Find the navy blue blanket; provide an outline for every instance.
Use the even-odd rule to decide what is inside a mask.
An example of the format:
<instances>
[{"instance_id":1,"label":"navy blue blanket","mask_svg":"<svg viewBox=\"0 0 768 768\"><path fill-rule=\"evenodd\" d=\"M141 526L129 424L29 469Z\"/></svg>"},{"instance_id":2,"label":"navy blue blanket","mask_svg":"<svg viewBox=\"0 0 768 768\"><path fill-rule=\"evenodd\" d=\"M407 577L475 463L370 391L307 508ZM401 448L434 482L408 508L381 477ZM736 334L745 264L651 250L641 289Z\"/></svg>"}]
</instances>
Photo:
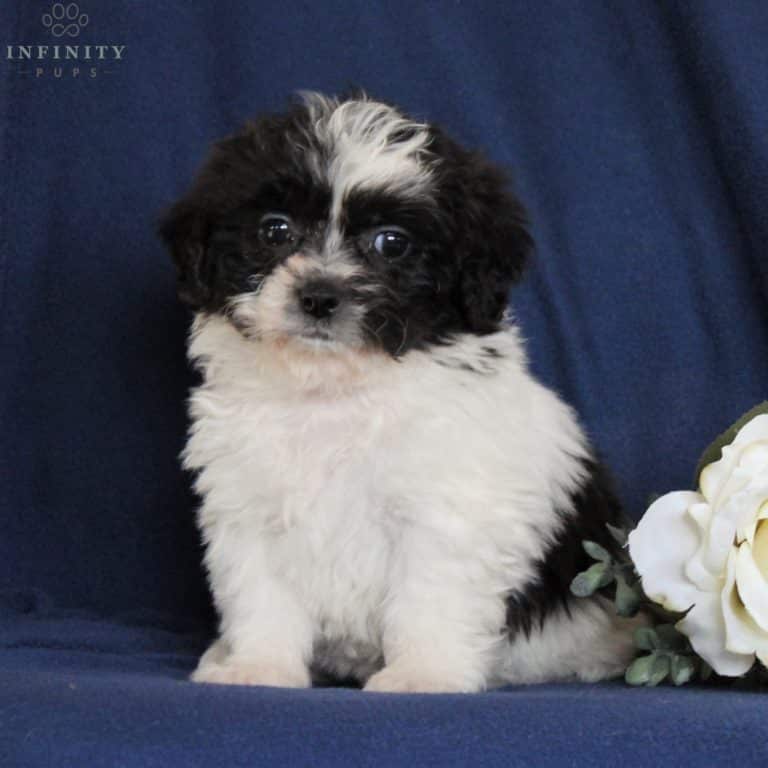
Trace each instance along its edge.
<instances>
[{"instance_id":1,"label":"navy blue blanket","mask_svg":"<svg viewBox=\"0 0 768 768\"><path fill-rule=\"evenodd\" d=\"M612 686L521 689L475 697L381 697L336 690L297 692L200 687L183 683L212 621L193 521L194 500L176 461L185 432L184 397L191 378L183 357L187 315L175 302L173 268L153 233L156 216L186 186L210 142L259 111L278 108L298 88L337 92L354 84L432 120L510 168L530 212L538 250L527 280L511 297L537 374L574 404L615 473L630 514L640 516L650 493L691 486L694 463L709 439L767 393L768 367L768 7L763 0L632 2L538 0L409 2L301 2L80 0L80 5L4 0L0 8L0 545L0 765L446 765L596 765L620 751L623 765L691 765L737 754L742 765L765 763L768 745L763 736L768 699L709 690L643 692Z\"/></svg>"}]
</instances>

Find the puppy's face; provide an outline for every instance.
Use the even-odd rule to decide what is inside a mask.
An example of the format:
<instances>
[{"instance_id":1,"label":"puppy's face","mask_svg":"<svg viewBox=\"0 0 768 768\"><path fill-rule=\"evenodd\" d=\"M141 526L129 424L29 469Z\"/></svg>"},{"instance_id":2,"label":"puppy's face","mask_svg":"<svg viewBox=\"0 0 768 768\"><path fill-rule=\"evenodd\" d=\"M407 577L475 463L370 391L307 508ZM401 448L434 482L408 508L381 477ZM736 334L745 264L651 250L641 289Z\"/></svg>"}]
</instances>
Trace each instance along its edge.
<instances>
[{"instance_id":1,"label":"puppy's face","mask_svg":"<svg viewBox=\"0 0 768 768\"><path fill-rule=\"evenodd\" d=\"M170 247L178 269L180 298L198 312L224 314L246 338L325 351L375 350L396 357L413 348L441 342L460 332L487 333L496 329L503 313L510 285L519 274L530 246L521 205L505 191L503 176L479 156L462 150L433 126L413 122L392 107L365 99L337 100L311 94L289 112L260 118L238 135L218 143L189 193L172 207L161 224L161 233Z\"/></svg>"}]
</instances>

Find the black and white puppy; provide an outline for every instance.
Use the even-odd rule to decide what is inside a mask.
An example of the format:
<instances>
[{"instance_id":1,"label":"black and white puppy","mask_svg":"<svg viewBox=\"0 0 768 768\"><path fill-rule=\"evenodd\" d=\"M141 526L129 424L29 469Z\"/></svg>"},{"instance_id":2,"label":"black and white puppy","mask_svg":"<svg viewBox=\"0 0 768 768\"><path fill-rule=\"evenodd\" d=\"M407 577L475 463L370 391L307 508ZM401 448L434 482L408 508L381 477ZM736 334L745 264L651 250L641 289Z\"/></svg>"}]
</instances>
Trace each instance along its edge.
<instances>
[{"instance_id":1,"label":"black and white puppy","mask_svg":"<svg viewBox=\"0 0 768 768\"><path fill-rule=\"evenodd\" d=\"M619 509L572 410L530 375L519 331L504 321L509 288L521 273L531 243L522 206L506 189L503 175L482 157L461 148L432 125L413 121L393 107L361 96L340 100L309 92L286 113L259 118L237 135L218 143L188 194L171 208L160 227L178 268L180 298L196 312L188 353L204 377L190 398L192 427L183 462L195 472L207 568L220 619L220 636L200 661L194 681L307 687L315 674L358 679L369 691L474 691L511 682L607 678L621 673L632 651L628 623L617 620L599 599L573 602L567 590L574 574L588 565L579 543L585 536L607 545L604 523L617 520Z\"/></svg>"}]
</instances>

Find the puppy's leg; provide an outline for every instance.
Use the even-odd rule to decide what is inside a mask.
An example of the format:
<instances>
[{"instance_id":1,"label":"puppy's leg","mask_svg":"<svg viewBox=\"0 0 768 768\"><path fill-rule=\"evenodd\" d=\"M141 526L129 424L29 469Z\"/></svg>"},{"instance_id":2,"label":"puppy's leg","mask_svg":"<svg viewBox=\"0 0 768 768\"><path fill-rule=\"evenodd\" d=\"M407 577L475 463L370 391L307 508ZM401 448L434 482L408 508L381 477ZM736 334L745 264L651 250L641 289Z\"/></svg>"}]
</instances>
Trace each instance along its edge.
<instances>
[{"instance_id":1,"label":"puppy's leg","mask_svg":"<svg viewBox=\"0 0 768 768\"><path fill-rule=\"evenodd\" d=\"M484 689L501 655L505 637L502 633L505 619L504 600L484 567L467 552L458 553L453 542L437 540L433 531L408 532L403 542L396 576L397 582L386 608L383 623L384 668L369 678L364 690L398 692L472 692Z\"/></svg>"},{"instance_id":2,"label":"puppy's leg","mask_svg":"<svg viewBox=\"0 0 768 768\"><path fill-rule=\"evenodd\" d=\"M196 682L285 687L307 687L311 685L308 664L311 652L312 634L310 619L289 589L253 565L253 559L246 568L247 578L243 579L243 571L237 570L238 582L234 582L232 571L217 573L215 568L211 569L214 592L221 615L221 635L202 657L191 679Z\"/></svg>"}]
</instances>

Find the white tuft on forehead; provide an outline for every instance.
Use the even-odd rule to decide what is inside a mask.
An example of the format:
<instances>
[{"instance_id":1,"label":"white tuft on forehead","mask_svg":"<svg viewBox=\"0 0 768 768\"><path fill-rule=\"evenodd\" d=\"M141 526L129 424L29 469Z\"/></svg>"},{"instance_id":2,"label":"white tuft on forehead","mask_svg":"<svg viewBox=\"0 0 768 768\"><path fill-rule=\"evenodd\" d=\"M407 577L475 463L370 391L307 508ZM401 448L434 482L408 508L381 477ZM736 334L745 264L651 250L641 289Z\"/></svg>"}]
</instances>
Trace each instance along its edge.
<instances>
[{"instance_id":1,"label":"white tuft on forehead","mask_svg":"<svg viewBox=\"0 0 768 768\"><path fill-rule=\"evenodd\" d=\"M394 108L388 105L362 98L341 102L314 92L302 92L301 96L309 112L312 132L327 152L325 160L316 159L315 168L330 182L332 190L331 218L337 219L346 196L354 189L374 189L392 192L407 196L425 194L429 185L431 173L427 149L430 137L427 125L407 119Z\"/></svg>"}]
</instances>

